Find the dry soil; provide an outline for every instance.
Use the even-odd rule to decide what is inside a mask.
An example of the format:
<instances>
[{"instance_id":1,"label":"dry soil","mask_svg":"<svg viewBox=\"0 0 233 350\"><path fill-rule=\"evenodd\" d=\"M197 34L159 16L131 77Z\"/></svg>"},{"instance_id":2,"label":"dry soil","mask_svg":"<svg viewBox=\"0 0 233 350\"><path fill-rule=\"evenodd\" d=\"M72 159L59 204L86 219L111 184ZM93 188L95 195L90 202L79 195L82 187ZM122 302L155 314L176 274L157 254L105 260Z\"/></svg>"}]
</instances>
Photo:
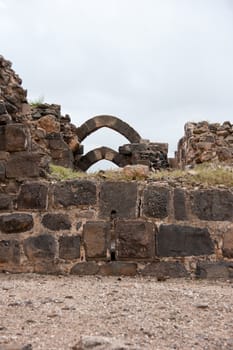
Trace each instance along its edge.
<instances>
[{"instance_id":1,"label":"dry soil","mask_svg":"<svg viewBox=\"0 0 233 350\"><path fill-rule=\"evenodd\" d=\"M233 284L228 281L222 282L218 281L168 280L160 282L153 278L99 277L56 276L0 274L0 344L22 344L31 344L33 350L42 349L73 349L79 341L81 336L103 336L109 339L116 339L130 349L210 349L233 349Z\"/></svg>"}]
</instances>

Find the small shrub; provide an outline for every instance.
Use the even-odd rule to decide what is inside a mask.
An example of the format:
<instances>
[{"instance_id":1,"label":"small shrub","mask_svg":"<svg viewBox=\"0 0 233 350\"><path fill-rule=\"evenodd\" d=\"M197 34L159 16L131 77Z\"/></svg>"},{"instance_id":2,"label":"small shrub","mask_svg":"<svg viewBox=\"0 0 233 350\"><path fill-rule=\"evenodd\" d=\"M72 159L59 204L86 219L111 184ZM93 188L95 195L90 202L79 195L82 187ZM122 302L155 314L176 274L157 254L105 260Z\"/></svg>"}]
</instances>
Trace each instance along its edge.
<instances>
[{"instance_id":1,"label":"small shrub","mask_svg":"<svg viewBox=\"0 0 233 350\"><path fill-rule=\"evenodd\" d=\"M44 96L40 96L40 97L34 100L30 100L29 103L31 107L38 107L39 105L44 103Z\"/></svg>"}]
</instances>

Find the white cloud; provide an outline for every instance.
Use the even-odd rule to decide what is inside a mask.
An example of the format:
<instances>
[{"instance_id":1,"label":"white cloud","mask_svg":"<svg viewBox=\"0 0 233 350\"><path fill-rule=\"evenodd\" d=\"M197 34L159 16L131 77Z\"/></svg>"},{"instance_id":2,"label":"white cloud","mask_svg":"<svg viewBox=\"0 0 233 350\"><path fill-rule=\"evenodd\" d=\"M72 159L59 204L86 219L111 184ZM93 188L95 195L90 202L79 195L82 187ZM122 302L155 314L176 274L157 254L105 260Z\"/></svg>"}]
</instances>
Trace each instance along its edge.
<instances>
[{"instance_id":1,"label":"white cloud","mask_svg":"<svg viewBox=\"0 0 233 350\"><path fill-rule=\"evenodd\" d=\"M6 9L7 7L6 2L2 0L0 0L0 9Z\"/></svg>"},{"instance_id":2,"label":"white cloud","mask_svg":"<svg viewBox=\"0 0 233 350\"><path fill-rule=\"evenodd\" d=\"M233 84L233 14L231 1L222 0L117 0L34 0L8 0L6 9L0 12L0 38L2 54L12 61L17 72L23 79L24 85L28 90L30 99L44 94L46 101L61 103L63 112L71 114L72 120L77 126L93 115L106 113L122 117L140 132L143 137L156 141L164 141L169 143L171 153L175 150L178 140L183 134L183 124L189 120L200 120L221 121L233 119L233 102L232 98ZM115 148L120 141L106 131L106 138L99 136L99 143Z\"/></svg>"}]
</instances>

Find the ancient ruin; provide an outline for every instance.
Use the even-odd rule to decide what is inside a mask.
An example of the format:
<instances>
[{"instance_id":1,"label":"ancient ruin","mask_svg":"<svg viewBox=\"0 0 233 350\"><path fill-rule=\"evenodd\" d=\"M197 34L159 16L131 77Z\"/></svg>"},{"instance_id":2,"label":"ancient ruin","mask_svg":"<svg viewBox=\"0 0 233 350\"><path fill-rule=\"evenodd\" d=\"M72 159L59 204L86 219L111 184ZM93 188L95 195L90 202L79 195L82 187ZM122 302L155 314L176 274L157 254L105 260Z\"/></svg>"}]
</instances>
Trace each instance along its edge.
<instances>
[{"instance_id":1,"label":"ancient ruin","mask_svg":"<svg viewBox=\"0 0 233 350\"><path fill-rule=\"evenodd\" d=\"M185 135L179 142L175 159L167 160L168 147L167 143L159 143L143 140L135 130L117 117L106 115L93 117L78 127L72 124L69 115L62 116L59 105L43 103L31 106L26 100L26 92L21 85L21 80L11 68L11 64L0 55L0 271L24 272L118 275L143 275L179 277L188 276L233 278L233 187L222 186L210 188L206 188L201 185L193 187L167 181L123 181L111 181L99 178L56 181L50 177L50 163L85 172L93 164L102 159L110 160L120 167L142 165L153 171L176 166L180 168L214 160L232 166L233 156L233 125L229 121L222 124L188 123L185 127ZM85 154L83 143L88 135L103 127L107 127L113 129L126 137L130 142L119 147L118 152L104 145Z\"/></svg>"}]
</instances>

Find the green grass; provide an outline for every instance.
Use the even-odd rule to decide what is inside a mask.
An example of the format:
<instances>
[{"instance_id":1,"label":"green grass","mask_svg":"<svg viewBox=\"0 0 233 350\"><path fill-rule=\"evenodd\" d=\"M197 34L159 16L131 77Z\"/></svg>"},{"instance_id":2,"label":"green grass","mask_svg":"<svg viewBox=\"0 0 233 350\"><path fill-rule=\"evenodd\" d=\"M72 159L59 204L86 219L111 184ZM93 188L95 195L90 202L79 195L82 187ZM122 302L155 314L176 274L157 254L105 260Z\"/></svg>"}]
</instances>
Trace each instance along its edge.
<instances>
[{"instance_id":1,"label":"green grass","mask_svg":"<svg viewBox=\"0 0 233 350\"><path fill-rule=\"evenodd\" d=\"M86 173L73 171L72 169L52 164L50 164L50 172L52 179L58 180L59 181L72 179L76 179L86 177L87 174Z\"/></svg>"},{"instance_id":2,"label":"green grass","mask_svg":"<svg viewBox=\"0 0 233 350\"><path fill-rule=\"evenodd\" d=\"M156 182L157 181L162 181L176 183L180 183L184 185L198 186L200 185L205 187L222 185L228 187L233 187L233 167L225 167L221 165L207 165L205 164L196 166L194 169L186 170L181 170L177 169L173 170L162 170L154 173L150 173L148 177L133 174L132 176L127 176L121 169L117 170L109 170L92 173L87 173L74 171L71 169L51 164L50 166L51 178L58 181L65 180L85 178L90 179L95 179L115 181L130 181L134 180L139 181L148 180Z\"/></svg>"},{"instance_id":3,"label":"green grass","mask_svg":"<svg viewBox=\"0 0 233 350\"><path fill-rule=\"evenodd\" d=\"M38 107L39 105L44 103L44 96L40 96L39 98L32 100L29 101L30 106L33 107Z\"/></svg>"},{"instance_id":4,"label":"green grass","mask_svg":"<svg viewBox=\"0 0 233 350\"><path fill-rule=\"evenodd\" d=\"M122 180L127 181L138 180L136 181L145 180L145 177L135 174L132 176L128 176L121 170L123 169L113 170L108 170L89 173L75 171L69 168L67 168L60 166L52 164L50 164L50 170L51 178L56 180L58 181L74 179L79 179L81 178L107 180L114 181L118 181Z\"/></svg>"},{"instance_id":5,"label":"green grass","mask_svg":"<svg viewBox=\"0 0 233 350\"><path fill-rule=\"evenodd\" d=\"M172 181L176 181L181 182L185 184L199 185L206 186L213 186L222 185L228 187L233 187L233 167L225 167L221 165L205 164L197 165L194 169L186 170L167 170L154 173L149 177L154 180Z\"/></svg>"}]
</instances>

